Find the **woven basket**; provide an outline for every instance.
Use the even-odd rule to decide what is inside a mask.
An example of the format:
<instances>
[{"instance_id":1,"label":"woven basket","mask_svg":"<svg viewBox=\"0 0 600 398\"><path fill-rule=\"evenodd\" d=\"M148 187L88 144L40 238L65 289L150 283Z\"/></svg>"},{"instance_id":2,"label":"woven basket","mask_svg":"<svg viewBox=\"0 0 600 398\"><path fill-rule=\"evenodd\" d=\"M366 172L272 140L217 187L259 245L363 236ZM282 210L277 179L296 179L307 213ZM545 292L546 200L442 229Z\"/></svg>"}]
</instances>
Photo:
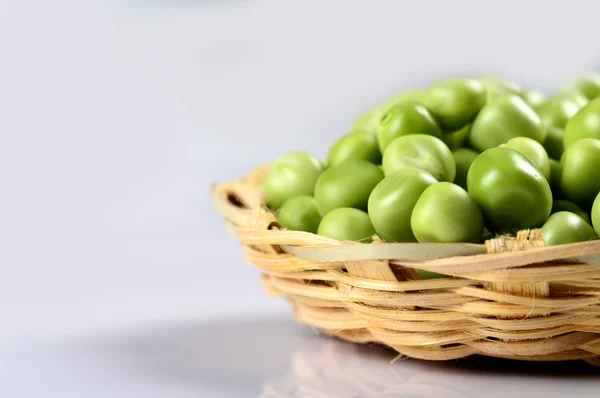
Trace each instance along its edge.
<instances>
[{"instance_id":1,"label":"woven basket","mask_svg":"<svg viewBox=\"0 0 600 398\"><path fill-rule=\"evenodd\" d=\"M274 214L267 209L262 200L262 180L269 166L262 166L244 178L213 186L214 205L225 219L226 227L239 241L249 263L261 269L267 294L284 297L292 303L297 319L342 339L359 343L382 343L409 357L431 360L450 360L477 354L493 357L532 361L583 360L600 366L600 240L545 248L540 230L521 231L514 237L499 237L480 244L462 244L384 243L375 236L372 243L342 242L310 233L280 229ZM420 280L414 269L436 272L451 276L440 279Z\"/></svg>"}]
</instances>

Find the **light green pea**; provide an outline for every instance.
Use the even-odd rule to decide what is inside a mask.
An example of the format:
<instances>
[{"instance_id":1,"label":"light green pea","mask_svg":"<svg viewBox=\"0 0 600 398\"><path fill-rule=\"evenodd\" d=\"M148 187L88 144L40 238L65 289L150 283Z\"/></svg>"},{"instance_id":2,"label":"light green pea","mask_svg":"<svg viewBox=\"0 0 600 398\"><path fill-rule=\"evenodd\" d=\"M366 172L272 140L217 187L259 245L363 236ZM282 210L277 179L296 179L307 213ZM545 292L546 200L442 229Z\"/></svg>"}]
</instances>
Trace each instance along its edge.
<instances>
[{"instance_id":1,"label":"light green pea","mask_svg":"<svg viewBox=\"0 0 600 398\"><path fill-rule=\"evenodd\" d=\"M587 241L596 239L598 236L594 228L579 216L571 212L563 211L551 215L541 229L544 235L544 241L547 246L559 245Z\"/></svg>"},{"instance_id":2,"label":"light green pea","mask_svg":"<svg viewBox=\"0 0 600 398\"><path fill-rule=\"evenodd\" d=\"M312 233L316 233L321 221L321 217L317 209L315 199L310 196L297 196L286 201L277 213L277 219L280 224L286 228L291 230L304 231Z\"/></svg>"},{"instance_id":3,"label":"light green pea","mask_svg":"<svg viewBox=\"0 0 600 398\"><path fill-rule=\"evenodd\" d=\"M369 216L366 212L353 208L338 208L328 213L322 220L318 229L318 234L324 236L341 241L357 241L367 243L371 241L371 237L376 233L371 222Z\"/></svg>"},{"instance_id":4,"label":"light green pea","mask_svg":"<svg viewBox=\"0 0 600 398\"><path fill-rule=\"evenodd\" d=\"M278 209L284 202L293 197L301 195L313 195L316 182L323 170L323 166L319 159L312 155L305 152L297 151L293 151L284 155L276 161L266 175L264 182L264 193L266 201L269 207L273 209Z\"/></svg>"}]
</instances>

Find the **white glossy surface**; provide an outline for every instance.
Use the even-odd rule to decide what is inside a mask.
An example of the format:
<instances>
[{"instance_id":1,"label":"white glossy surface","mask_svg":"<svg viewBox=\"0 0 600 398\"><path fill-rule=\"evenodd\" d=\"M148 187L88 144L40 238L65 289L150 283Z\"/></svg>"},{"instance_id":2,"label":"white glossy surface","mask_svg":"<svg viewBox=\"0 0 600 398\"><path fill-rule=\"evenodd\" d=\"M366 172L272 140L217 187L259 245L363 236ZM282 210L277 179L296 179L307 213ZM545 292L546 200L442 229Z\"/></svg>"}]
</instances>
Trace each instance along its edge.
<instances>
[{"instance_id":1,"label":"white glossy surface","mask_svg":"<svg viewBox=\"0 0 600 398\"><path fill-rule=\"evenodd\" d=\"M0 228L2 277L0 281L0 397L248 397L284 391L283 396L420 396L461 395L525 396L529 394L597 396L598 373L580 365L545 366L497 362L485 365L475 360L437 364L408 360L389 365L393 354L316 337L312 329L295 325L287 305L264 295L257 271L244 263L242 254L223 229L220 218L211 210L209 183L235 177L289 149L307 149L321 156L361 110L397 91L452 73L499 73L547 90L599 64L595 53L597 4L569 2L576 15L568 16L564 6L534 2L481 2L471 1L407 2L235 1L14 1L0 3L0 136Z\"/></svg>"}]
</instances>

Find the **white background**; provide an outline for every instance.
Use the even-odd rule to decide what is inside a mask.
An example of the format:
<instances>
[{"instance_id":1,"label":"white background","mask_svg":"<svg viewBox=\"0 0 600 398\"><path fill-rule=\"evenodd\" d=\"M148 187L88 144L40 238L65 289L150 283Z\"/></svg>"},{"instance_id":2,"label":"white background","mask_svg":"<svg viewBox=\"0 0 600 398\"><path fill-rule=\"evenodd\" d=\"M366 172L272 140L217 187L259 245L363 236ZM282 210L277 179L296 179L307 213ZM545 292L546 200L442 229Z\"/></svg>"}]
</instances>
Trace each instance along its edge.
<instances>
[{"instance_id":1,"label":"white background","mask_svg":"<svg viewBox=\"0 0 600 398\"><path fill-rule=\"evenodd\" d=\"M313 331L294 326L287 304L264 296L258 272L245 264L240 250L224 231L220 219L211 208L209 184L239 176L290 149L307 150L321 156L361 111L401 90L424 85L437 78L454 74L500 74L549 93L573 76L600 67L597 36L598 5L594 2L440 1L409 2L200 0L196 1L0 1L0 303L0 397L256 396L271 375L285 374L291 351L332 344L313 339ZM514 396L533 389L552 395L567 389L582 396L597 390L597 383L585 375L544 378L528 368L506 374L504 364L491 370L489 380L462 368L460 383L451 377L457 369L405 360L395 365L405 380L436 372L429 385L445 379L452 385L475 385L475 390L458 390L467 395L498 381ZM354 347L333 344L347 362L355 361ZM348 383L329 381L330 395L349 396L335 389ZM440 390L417 388L414 396L438 396ZM269 345L279 343L278 354L269 355ZM159 364L150 371L144 365L148 362ZM390 362L386 355L373 361Z\"/></svg>"}]
</instances>

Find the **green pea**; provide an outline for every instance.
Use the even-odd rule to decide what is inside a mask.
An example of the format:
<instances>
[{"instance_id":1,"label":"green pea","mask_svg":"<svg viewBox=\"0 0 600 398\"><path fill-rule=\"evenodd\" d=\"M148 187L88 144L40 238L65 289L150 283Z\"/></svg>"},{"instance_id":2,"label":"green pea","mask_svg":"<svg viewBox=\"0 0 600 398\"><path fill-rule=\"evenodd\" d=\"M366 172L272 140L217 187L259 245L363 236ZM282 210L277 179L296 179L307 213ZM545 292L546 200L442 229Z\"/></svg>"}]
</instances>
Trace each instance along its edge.
<instances>
[{"instance_id":1,"label":"green pea","mask_svg":"<svg viewBox=\"0 0 600 398\"><path fill-rule=\"evenodd\" d=\"M453 149L462 148L465 144L468 138L470 131L471 125L469 124L459 129L459 130L444 134L444 141L449 148L449 149Z\"/></svg>"},{"instance_id":2,"label":"green pea","mask_svg":"<svg viewBox=\"0 0 600 398\"><path fill-rule=\"evenodd\" d=\"M568 121L564 133L564 145L566 149L575 142L584 138L591 138L600 139L600 98L592 100Z\"/></svg>"},{"instance_id":3,"label":"green pea","mask_svg":"<svg viewBox=\"0 0 600 398\"><path fill-rule=\"evenodd\" d=\"M319 213L323 216L337 208L348 207L366 210L369 197L373 189L384 177L383 173L377 165L361 160L353 160L341 163L330 168L324 171L317 181L315 186L314 195Z\"/></svg>"},{"instance_id":4,"label":"green pea","mask_svg":"<svg viewBox=\"0 0 600 398\"><path fill-rule=\"evenodd\" d=\"M328 165L333 166L348 160L364 160L376 164L381 164L381 154L378 145L378 141L376 135L366 132L358 132L346 135L334 143L329 152L328 157Z\"/></svg>"},{"instance_id":5,"label":"green pea","mask_svg":"<svg viewBox=\"0 0 600 398\"><path fill-rule=\"evenodd\" d=\"M482 237L484 225L483 217L477 205L464 189L454 184L447 182L438 182L425 189L416 203L411 216L411 228L418 242L444 242L448 243L459 242L479 242Z\"/></svg>"},{"instance_id":6,"label":"green pea","mask_svg":"<svg viewBox=\"0 0 600 398\"><path fill-rule=\"evenodd\" d=\"M561 161L562 169L560 184L562 194L569 200L577 204L585 210L590 209L600 189L600 180L598 173L600 170L600 140L589 138L585 138L577 141L567 148Z\"/></svg>"},{"instance_id":7,"label":"green pea","mask_svg":"<svg viewBox=\"0 0 600 398\"><path fill-rule=\"evenodd\" d=\"M564 129L568 121L578 112L581 107L569 96L557 96L541 105L537 110L537 112L542 122L542 125L547 129L550 127L554 127Z\"/></svg>"},{"instance_id":8,"label":"green pea","mask_svg":"<svg viewBox=\"0 0 600 398\"><path fill-rule=\"evenodd\" d=\"M559 245L587 241L596 239L598 236L592 226L579 216L573 213L565 211L553 213L542 227L544 237L544 241L547 246Z\"/></svg>"},{"instance_id":9,"label":"green pea","mask_svg":"<svg viewBox=\"0 0 600 398\"><path fill-rule=\"evenodd\" d=\"M264 182L264 193L267 204L273 209L278 209L284 202L293 197L301 195L313 195L316 182L323 170L323 166L319 159L312 155L305 152L297 151L293 151L284 155L276 161L266 175Z\"/></svg>"},{"instance_id":10,"label":"green pea","mask_svg":"<svg viewBox=\"0 0 600 398\"><path fill-rule=\"evenodd\" d=\"M353 208L338 208L333 210L324 216L318 228L318 234L324 236L341 241L349 241L369 242L375 233L368 214L364 211Z\"/></svg>"},{"instance_id":11,"label":"green pea","mask_svg":"<svg viewBox=\"0 0 600 398\"><path fill-rule=\"evenodd\" d=\"M410 89L399 93L392 97L386 104L387 108L391 108L399 103L407 101L411 101L421 103L423 103L424 91L419 89Z\"/></svg>"},{"instance_id":12,"label":"green pea","mask_svg":"<svg viewBox=\"0 0 600 398\"><path fill-rule=\"evenodd\" d=\"M585 96L580 93L575 91L576 92L569 92L561 94L569 98L578 105L580 109L587 105L589 103L589 99Z\"/></svg>"},{"instance_id":13,"label":"green pea","mask_svg":"<svg viewBox=\"0 0 600 398\"><path fill-rule=\"evenodd\" d=\"M554 198L561 198L562 194L560 190L560 182L562 170L562 167L560 162L554 159L550 158L549 162L551 170L551 177L549 181L552 191Z\"/></svg>"},{"instance_id":14,"label":"green pea","mask_svg":"<svg viewBox=\"0 0 600 398\"><path fill-rule=\"evenodd\" d=\"M597 98L600 94L600 74L590 73L578 77L572 80L565 88L562 92L572 92L579 93L589 99Z\"/></svg>"},{"instance_id":15,"label":"green pea","mask_svg":"<svg viewBox=\"0 0 600 398\"><path fill-rule=\"evenodd\" d=\"M468 193L479 206L484 216L486 227L493 232L504 232L513 233L519 230L539 227L548 219L552 204L552 193L548 182L537 168L523 155L512 149L504 147L496 147L488 150L480 154L471 165L467 177Z\"/></svg>"},{"instance_id":16,"label":"green pea","mask_svg":"<svg viewBox=\"0 0 600 398\"><path fill-rule=\"evenodd\" d=\"M380 150L383 153L387 146L395 139L399 137L411 134L421 134L430 135L442 139L442 132L436 121L428 110L422 105L413 101L403 101L388 109L381 119L379 125L378 137Z\"/></svg>"},{"instance_id":17,"label":"green pea","mask_svg":"<svg viewBox=\"0 0 600 398\"><path fill-rule=\"evenodd\" d=\"M475 79L460 77L455 77L438 81L429 86L425 93L423 103L431 112L445 130L455 130L460 128L471 122L486 102L487 93L484 84Z\"/></svg>"},{"instance_id":18,"label":"green pea","mask_svg":"<svg viewBox=\"0 0 600 398\"><path fill-rule=\"evenodd\" d=\"M521 95L524 100L534 109L538 108L546 101L546 97L544 93L538 90L525 90Z\"/></svg>"},{"instance_id":19,"label":"green pea","mask_svg":"<svg viewBox=\"0 0 600 398\"><path fill-rule=\"evenodd\" d=\"M552 205L551 214L559 212L564 211L570 212L576 214L589 224L591 225L591 221L589 216L578 206L576 204L566 200L554 200Z\"/></svg>"},{"instance_id":20,"label":"green pea","mask_svg":"<svg viewBox=\"0 0 600 398\"><path fill-rule=\"evenodd\" d=\"M506 142L515 137L529 137L541 143L545 140L546 132L542 125L540 118L532 108L522 99L515 95L504 95L491 100L484 106L475 119L471 127L469 139L471 146L475 149L482 151L498 146Z\"/></svg>"},{"instance_id":21,"label":"green pea","mask_svg":"<svg viewBox=\"0 0 600 398\"><path fill-rule=\"evenodd\" d=\"M357 119L355 121L351 127L351 132L365 132L375 134L377 134L379 122L384 113L387 108L381 105L373 107L365 112Z\"/></svg>"},{"instance_id":22,"label":"green pea","mask_svg":"<svg viewBox=\"0 0 600 398\"><path fill-rule=\"evenodd\" d=\"M380 237L388 242L417 242L411 228L411 216L414 206L425 189L438 181L432 175L422 170L414 168L403 168L383 179L372 192L368 202L368 212L374 227Z\"/></svg>"},{"instance_id":23,"label":"green pea","mask_svg":"<svg viewBox=\"0 0 600 398\"><path fill-rule=\"evenodd\" d=\"M456 175L454 181L454 183L458 185L464 189L467 189L467 177L468 171L471 165L476 158L479 154L472 149L464 148L460 148L453 151L452 152L453 157L456 165Z\"/></svg>"},{"instance_id":24,"label":"green pea","mask_svg":"<svg viewBox=\"0 0 600 398\"><path fill-rule=\"evenodd\" d=\"M452 155L448 147L439 139L431 135L410 135L399 137L389 144L384 153L382 162L385 175L389 175L402 168L409 167L413 167L424 170L433 175L436 179L446 181L453 181L455 177L456 169Z\"/></svg>"},{"instance_id":25,"label":"green pea","mask_svg":"<svg viewBox=\"0 0 600 398\"><path fill-rule=\"evenodd\" d=\"M319 225L321 221L321 217L317 209L315 200L312 196L302 196L293 197L285 202L277 214L277 221L284 227L291 230L304 231L313 233L317 232Z\"/></svg>"},{"instance_id":26,"label":"green pea","mask_svg":"<svg viewBox=\"0 0 600 398\"><path fill-rule=\"evenodd\" d=\"M592 224L595 230L599 235L600 233L600 193L599 193L594 201L591 212L591 216Z\"/></svg>"},{"instance_id":27,"label":"green pea","mask_svg":"<svg viewBox=\"0 0 600 398\"><path fill-rule=\"evenodd\" d=\"M515 83L511 81L494 76L483 76L478 78L479 81L482 82L486 89L488 100L494 99L494 98L508 94L515 94L520 95L522 91L521 87Z\"/></svg>"},{"instance_id":28,"label":"green pea","mask_svg":"<svg viewBox=\"0 0 600 398\"><path fill-rule=\"evenodd\" d=\"M505 144L500 146L513 149L525 156L539 169L547 180L549 180L551 171L548 156L543 146L533 139L525 137L516 137L511 139Z\"/></svg>"},{"instance_id":29,"label":"green pea","mask_svg":"<svg viewBox=\"0 0 600 398\"><path fill-rule=\"evenodd\" d=\"M548 127L547 130L547 135L545 140L543 146L546 151L548 156L553 159L559 160L564 152L564 134L563 130L555 127Z\"/></svg>"}]
</instances>

